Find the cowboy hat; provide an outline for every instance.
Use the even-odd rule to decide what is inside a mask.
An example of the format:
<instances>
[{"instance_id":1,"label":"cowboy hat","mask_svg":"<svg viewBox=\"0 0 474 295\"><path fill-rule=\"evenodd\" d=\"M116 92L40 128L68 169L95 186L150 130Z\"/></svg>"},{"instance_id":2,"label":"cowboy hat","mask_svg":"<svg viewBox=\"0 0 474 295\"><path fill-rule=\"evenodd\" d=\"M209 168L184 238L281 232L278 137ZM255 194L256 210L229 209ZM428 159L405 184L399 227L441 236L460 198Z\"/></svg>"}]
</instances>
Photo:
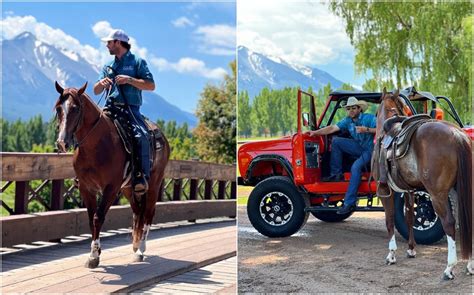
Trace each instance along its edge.
<instances>
[{"instance_id":1,"label":"cowboy hat","mask_svg":"<svg viewBox=\"0 0 474 295\"><path fill-rule=\"evenodd\" d=\"M362 111L366 111L368 107L368 106L367 102L363 100L359 100L353 96L352 96L348 98L347 103L343 106L346 107L357 106L361 107Z\"/></svg>"}]
</instances>

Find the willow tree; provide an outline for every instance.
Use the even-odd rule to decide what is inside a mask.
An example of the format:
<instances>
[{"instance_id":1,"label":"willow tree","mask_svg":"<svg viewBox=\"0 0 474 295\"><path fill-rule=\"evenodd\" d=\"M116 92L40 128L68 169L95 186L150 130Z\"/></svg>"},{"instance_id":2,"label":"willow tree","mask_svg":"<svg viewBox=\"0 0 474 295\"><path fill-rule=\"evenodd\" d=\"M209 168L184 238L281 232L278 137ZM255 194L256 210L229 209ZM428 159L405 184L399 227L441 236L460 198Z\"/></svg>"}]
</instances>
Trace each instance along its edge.
<instances>
[{"instance_id":1,"label":"willow tree","mask_svg":"<svg viewBox=\"0 0 474 295\"><path fill-rule=\"evenodd\" d=\"M345 29L356 51L355 64L356 71L360 73L371 69L377 80L393 80L398 88L410 85L416 85L420 89L440 95L450 96L465 121L471 121L472 105L472 34L473 16L472 12L473 4L469 2L433 2L429 1L419 2L332 2L329 7L335 14L342 17L346 23Z\"/></svg>"}]
</instances>

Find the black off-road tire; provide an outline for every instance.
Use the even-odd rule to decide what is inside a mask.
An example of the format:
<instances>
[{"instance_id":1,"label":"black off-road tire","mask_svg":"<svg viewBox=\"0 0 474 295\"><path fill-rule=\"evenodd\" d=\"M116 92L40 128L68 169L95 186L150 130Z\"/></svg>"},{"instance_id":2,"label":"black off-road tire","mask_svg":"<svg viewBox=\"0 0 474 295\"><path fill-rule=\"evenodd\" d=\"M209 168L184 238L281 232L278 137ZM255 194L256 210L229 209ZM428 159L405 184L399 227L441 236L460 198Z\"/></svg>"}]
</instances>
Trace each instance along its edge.
<instances>
[{"instance_id":1,"label":"black off-road tire","mask_svg":"<svg viewBox=\"0 0 474 295\"><path fill-rule=\"evenodd\" d=\"M414 231L414 235L416 243L419 244L429 245L437 242L442 239L445 235L441 222L441 219L437 217L436 213L435 213L430 200L421 203L423 207L424 214L430 216L429 221L426 222L426 226L422 226L419 223L417 228L416 220L415 219ZM402 237L408 240L408 228L405 221L404 204L404 198L399 195L401 194L395 194L395 227ZM424 191L418 191L414 193L421 197L429 197L428 193ZM417 218L416 214L414 218Z\"/></svg>"},{"instance_id":2,"label":"black off-road tire","mask_svg":"<svg viewBox=\"0 0 474 295\"><path fill-rule=\"evenodd\" d=\"M309 201L299 193L296 187L288 177L275 176L266 179L259 183L252 191L249 197L247 205L247 213L250 221L254 228L260 233L268 237L288 237L295 233L306 223L309 213L304 211L305 207L309 205ZM270 215L279 216L273 212L281 214L288 212L285 216L280 218L283 221L279 222L278 217L274 219Z\"/></svg>"},{"instance_id":3,"label":"black off-road tire","mask_svg":"<svg viewBox=\"0 0 474 295\"><path fill-rule=\"evenodd\" d=\"M350 212L346 214L337 214L336 211L325 211L321 212L311 212L312 215L316 218L322 221L331 223L340 222L350 217L354 212L355 211Z\"/></svg>"}]
</instances>

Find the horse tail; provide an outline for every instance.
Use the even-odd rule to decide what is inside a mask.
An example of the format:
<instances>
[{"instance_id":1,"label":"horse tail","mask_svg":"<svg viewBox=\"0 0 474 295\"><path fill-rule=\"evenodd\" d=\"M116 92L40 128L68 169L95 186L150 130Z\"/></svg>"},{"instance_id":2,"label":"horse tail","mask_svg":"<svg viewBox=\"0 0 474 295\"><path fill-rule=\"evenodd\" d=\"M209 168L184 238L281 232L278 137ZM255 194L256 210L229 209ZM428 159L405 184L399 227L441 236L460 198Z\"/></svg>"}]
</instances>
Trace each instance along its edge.
<instances>
[{"instance_id":1,"label":"horse tail","mask_svg":"<svg viewBox=\"0 0 474 295\"><path fill-rule=\"evenodd\" d=\"M457 145L457 160L458 164L456 184L456 189L458 196L458 215L460 231L460 237L461 255L463 259L467 259L471 256L472 250L472 160L471 143L470 139L465 136L460 136Z\"/></svg>"}]
</instances>

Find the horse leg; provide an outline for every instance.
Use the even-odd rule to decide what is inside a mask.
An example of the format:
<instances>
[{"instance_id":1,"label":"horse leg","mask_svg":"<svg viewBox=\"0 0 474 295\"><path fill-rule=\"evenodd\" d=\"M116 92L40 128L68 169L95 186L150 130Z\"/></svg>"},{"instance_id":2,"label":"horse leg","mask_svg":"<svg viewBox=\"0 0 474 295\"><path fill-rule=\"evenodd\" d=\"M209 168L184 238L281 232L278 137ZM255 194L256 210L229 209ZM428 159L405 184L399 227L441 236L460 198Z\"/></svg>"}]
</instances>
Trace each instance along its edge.
<instances>
[{"instance_id":1,"label":"horse leg","mask_svg":"<svg viewBox=\"0 0 474 295\"><path fill-rule=\"evenodd\" d=\"M384 209L385 215L387 232L390 239L389 244L389 252L385 260L387 265L396 264L396 259L395 254L397 247L394 230L394 195L393 192L389 198L381 198Z\"/></svg>"},{"instance_id":2,"label":"horse leg","mask_svg":"<svg viewBox=\"0 0 474 295\"><path fill-rule=\"evenodd\" d=\"M415 249L416 243L414 237L414 231L413 227L414 221L414 194L412 193L407 193L405 196L405 206L407 210L405 214L405 221L407 225L409 235L408 244L407 257L410 258L414 258L416 257L416 253Z\"/></svg>"},{"instance_id":3,"label":"horse leg","mask_svg":"<svg viewBox=\"0 0 474 295\"><path fill-rule=\"evenodd\" d=\"M133 212L133 229L132 233L133 245L133 251L135 254L134 261L139 262L143 260L143 253L139 250L144 229L144 217L145 203L149 193L148 192L137 198L133 192L131 205Z\"/></svg>"},{"instance_id":4,"label":"horse leg","mask_svg":"<svg viewBox=\"0 0 474 295\"><path fill-rule=\"evenodd\" d=\"M95 219L97 208L97 204L95 194L91 193L88 191L80 189L80 192L87 209L89 220L89 224L92 236L91 249L90 255L88 259L84 265L89 268L94 268L98 266L99 262L99 258L101 250L99 237L95 235L94 226Z\"/></svg>"},{"instance_id":5,"label":"horse leg","mask_svg":"<svg viewBox=\"0 0 474 295\"><path fill-rule=\"evenodd\" d=\"M93 225L91 249L91 254L88 261L89 262L85 264L90 268L96 268L99 264L101 251L100 238L100 231L103 224L105 220L105 216L117 196L118 192L115 190L109 185L104 190L96 212L93 217Z\"/></svg>"},{"instance_id":6,"label":"horse leg","mask_svg":"<svg viewBox=\"0 0 474 295\"><path fill-rule=\"evenodd\" d=\"M457 258L455 236L455 220L451 210L449 206L448 193L441 193L435 194L427 190L431 195L432 202L434 209L441 221L442 225L447 237L448 245L448 251L447 266L443 273L443 280L450 280L454 279L454 275L453 270L457 262Z\"/></svg>"}]
</instances>

